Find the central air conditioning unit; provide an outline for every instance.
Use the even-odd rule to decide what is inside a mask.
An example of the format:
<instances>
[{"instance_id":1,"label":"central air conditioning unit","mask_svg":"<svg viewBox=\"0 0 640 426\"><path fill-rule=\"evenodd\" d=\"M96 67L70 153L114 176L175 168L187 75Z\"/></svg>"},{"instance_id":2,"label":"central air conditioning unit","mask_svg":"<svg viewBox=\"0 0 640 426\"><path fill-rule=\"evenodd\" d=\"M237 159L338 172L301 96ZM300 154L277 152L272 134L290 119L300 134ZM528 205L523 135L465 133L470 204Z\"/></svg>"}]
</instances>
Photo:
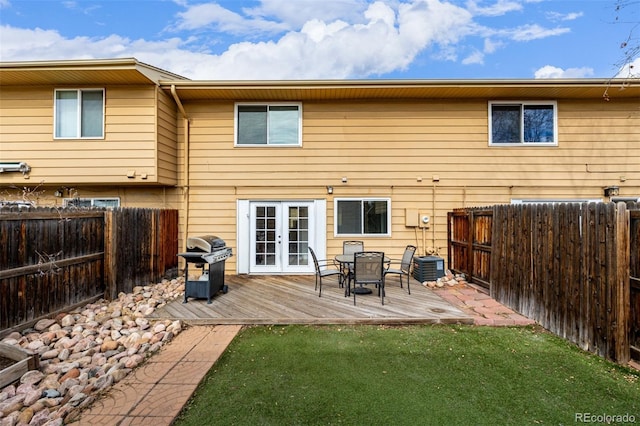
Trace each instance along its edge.
<instances>
[{"instance_id":1,"label":"central air conditioning unit","mask_svg":"<svg viewBox=\"0 0 640 426\"><path fill-rule=\"evenodd\" d=\"M431 281L435 281L445 275L444 263L444 259L436 256L425 256L423 257L414 257L413 264L413 278L420 282Z\"/></svg>"}]
</instances>

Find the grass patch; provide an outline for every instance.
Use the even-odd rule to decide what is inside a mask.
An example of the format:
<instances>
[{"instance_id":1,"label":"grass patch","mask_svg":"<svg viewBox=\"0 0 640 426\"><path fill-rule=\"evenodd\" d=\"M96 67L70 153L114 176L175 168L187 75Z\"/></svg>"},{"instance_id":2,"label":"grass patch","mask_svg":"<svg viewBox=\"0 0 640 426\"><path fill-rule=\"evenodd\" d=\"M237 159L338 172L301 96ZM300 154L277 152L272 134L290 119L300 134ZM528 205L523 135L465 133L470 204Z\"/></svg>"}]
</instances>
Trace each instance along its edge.
<instances>
[{"instance_id":1,"label":"grass patch","mask_svg":"<svg viewBox=\"0 0 640 426\"><path fill-rule=\"evenodd\" d=\"M372 326L257 326L243 329L205 378L175 424L180 425L316 425L346 424L350 425L485 424L574 424L577 412L595 415L631 415L640 423L640 374L584 352L537 327L482 327L451 325L394 327Z\"/></svg>"}]
</instances>

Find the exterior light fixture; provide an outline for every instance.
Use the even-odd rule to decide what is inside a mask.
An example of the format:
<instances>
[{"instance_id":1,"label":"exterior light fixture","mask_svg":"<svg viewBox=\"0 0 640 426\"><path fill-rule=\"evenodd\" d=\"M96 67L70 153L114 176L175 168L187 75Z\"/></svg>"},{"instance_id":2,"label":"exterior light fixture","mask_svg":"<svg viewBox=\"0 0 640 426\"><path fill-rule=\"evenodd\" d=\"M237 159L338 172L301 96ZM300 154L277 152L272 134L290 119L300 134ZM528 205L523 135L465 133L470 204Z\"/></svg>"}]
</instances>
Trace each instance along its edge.
<instances>
[{"instance_id":1,"label":"exterior light fixture","mask_svg":"<svg viewBox=\"0 0 640 426\"><path fill-rule=\"evenodd\" d=\"M328 186L326 187L327 191L327 194L333 194L333 188L332 186Z\"/></svg>"}]
</instances>

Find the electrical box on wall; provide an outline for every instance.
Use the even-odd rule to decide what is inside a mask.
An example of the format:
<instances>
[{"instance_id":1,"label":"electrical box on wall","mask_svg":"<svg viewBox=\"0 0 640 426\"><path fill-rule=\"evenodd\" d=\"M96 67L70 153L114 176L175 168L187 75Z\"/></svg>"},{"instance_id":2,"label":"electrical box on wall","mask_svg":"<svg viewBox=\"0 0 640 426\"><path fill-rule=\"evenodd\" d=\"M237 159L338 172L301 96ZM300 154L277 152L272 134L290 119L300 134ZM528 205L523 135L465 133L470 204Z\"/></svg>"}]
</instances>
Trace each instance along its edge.
<instances>
[{"instance_id":1,"label":"electrical box on wall","mask_svg":"<svg viewBox=\"0 0 640 426\"><path fill-rule=\"evenodd\" d=\"M428 213L424 212L419 212L418 215L418 219L419 227L424 228L428 228L430 225L431 219Z\"/></svg>"},{"instance_id":2,"label":"electrical box on wall","mask_svg":"<svg viewBox=\"0 0 640 426\"><path fill-rule=\"evenodd\" d=\"M417 227L419 226L418 219L418 211L414 209L405 209L405 226L408 227Z\"/></svg>"}]
</instances>

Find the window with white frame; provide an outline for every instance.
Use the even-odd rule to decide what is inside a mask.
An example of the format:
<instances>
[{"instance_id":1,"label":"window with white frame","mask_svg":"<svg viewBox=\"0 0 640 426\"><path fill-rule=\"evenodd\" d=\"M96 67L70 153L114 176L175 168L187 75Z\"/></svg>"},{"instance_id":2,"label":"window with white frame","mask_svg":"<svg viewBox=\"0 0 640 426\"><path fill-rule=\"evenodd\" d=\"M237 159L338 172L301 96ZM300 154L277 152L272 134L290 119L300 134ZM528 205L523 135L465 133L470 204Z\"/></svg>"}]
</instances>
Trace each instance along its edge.
<instances>
[{"instance_id":1,"label":"window with white frame","mask_svg":"<svg viewBox=\"0 0 640 426\"><path fill-rule=\"evenodd\" d=\"M103 138L104 134L104 89L55 89L54 120L54 137L71 139L76 138Z\"/></svg>"},{"instance_id":2,"label":"window with white frame","mask_svg":"<svg viewBox=\"0 0 640 426\"><path fill-rule=\"evenodd\" d=\"M555 101L501 102L492 100L489 104L489 144L493 146L509 146L520 145L557 146L557 105Z\"/></svg>"},{"instance_id":3,"label":"window with white frame","mask_svg":"<svg viewBox=\"0 0 640 426\"><path fill-rule=\"evenodd\" d=\"M334 206L335 217L334 231L335 235L378 236L390 236L391 206L390 199L373 198L351 199L334 199Z\"/></svg>"},{"instance_id":4,"label":"window with white frame","mask_svg":"<svg viewBox=\"0 0 640 426\"><path fill-rule=\"evenodd\" d=\"M235 104L235 146L301 146L301 115L301 103L289 103L253 104Z\"/></svg>"},{"instance_id":5,"label":"window with white frame","mask_svg":"<svg viewBox=\"0 0 640 426\"><path fill-rule=\"evenodd\" d=\"M88 208L92 207L115 208L120 207L120 198L68 198L64 200L64 206L67 207Z\"/></svg>"}]
</instances>

